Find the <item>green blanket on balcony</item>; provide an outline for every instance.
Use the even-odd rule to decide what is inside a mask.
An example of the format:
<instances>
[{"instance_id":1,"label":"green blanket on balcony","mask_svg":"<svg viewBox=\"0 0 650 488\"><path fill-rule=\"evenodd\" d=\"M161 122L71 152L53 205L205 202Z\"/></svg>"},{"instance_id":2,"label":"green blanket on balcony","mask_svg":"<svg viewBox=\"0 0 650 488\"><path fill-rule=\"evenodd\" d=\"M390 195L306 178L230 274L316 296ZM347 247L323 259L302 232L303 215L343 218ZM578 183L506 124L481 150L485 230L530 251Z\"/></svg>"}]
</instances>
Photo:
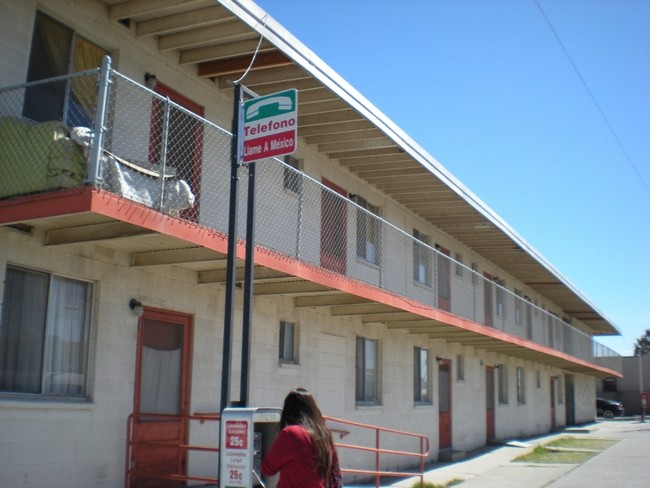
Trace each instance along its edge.
<instances>
[{"instance_id":1,"label":"green blanket on balcony","mask_svg":"<svg viewBox=\"0 0 650 488\"><path fill-rule=\"evenodd\" d=\"M35 124L13 117L1 117L0 122L0 198L82 185L85 179L86 163L82 148L69 138L69 128L60 121L51 121Z\"/></svg>"}]
</instances>

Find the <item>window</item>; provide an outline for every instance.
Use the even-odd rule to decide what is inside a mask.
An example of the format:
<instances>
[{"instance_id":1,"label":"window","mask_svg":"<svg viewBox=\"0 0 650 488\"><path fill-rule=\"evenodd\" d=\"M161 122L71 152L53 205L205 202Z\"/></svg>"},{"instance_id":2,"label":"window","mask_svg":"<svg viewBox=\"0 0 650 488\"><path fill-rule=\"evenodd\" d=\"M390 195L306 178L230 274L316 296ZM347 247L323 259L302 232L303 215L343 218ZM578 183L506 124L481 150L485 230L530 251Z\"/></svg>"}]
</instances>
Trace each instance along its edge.
<instances>
[{"instance_id":1,"label":"window","mask_svg":"<svg viewBox=\"0 0 650 488\"><path fill-rule=\"evenodd\" d=\"M607 392L616 392L618 391L617 384L617 379L614 377L607 377L609 378L604 378L602 381L602 391Z\"/></svg>"},{"instance_id":2,"label":"window","mask_svg":"<svg viewBox=\"0 0 650 488\"><path fill-rule=\"evenodd\" d=\"M351 199L362 208L357 209L357 257L376 265L380 263L381 226L380 221L377 217L379 213L378 207L368 203L365 199L355 194Z\"/></svg>"},{"instance_id":3,"label":"window","mask_svg":"<svg viewBox=\"0 0 650 488\"><path fill-rule=\"evenodd\" d=\"M73 30L37 11L32 39L27 81L35 81L100 67L103 58L108 52L77 35ZM39 122L49 120L62 120L70 126L82 126L91 127L96 104L96 85L97 81L95 77L83 77L72 80L49 83L28 88L25 93L24 112L25 117Z\"/></svg>"},{"instance_id":4,"label":"window","mask_svg":"<svg viewBox=\"0 0 650 488\"><path fill-rule=\"evenodd\" d=\"M23 268L8 266L6 272L2 314L0 324L0 391L5 392L48 396L84 398L86 393L90 319L93 287L90 283Z\"/></svg>"},{"instance_id":5,"label":"window","mask_svg":"<svg viewBox=\"0 0 650 488\"><path fill-rule=\"evenodd\" d=\"M515 323L518 325L523 325L523 296L521 290L514 289L515 297Z\"/></svg>"},{"instance_id":6,"label":"window","mask_svg":"<svg viewBox=\"0 0 650 488\"><path fill-rule=\"evenodd\" d=\"M413 233L414 240L413 243L413 275L416 282L429 287L431 286L431 268L432 256L431 251L428 247L429 241L429 237L423 234L418 230L414 228Z\"/></svg>"},{"instance_id":7,"label":"window","mask_svg":"<svg viewBox=\"0 0 650 488\"><path fill-rule=\"evenodd\" d=\"M298 194L302 193L302 186L303 182L302 175L300 172L302 168L302 162L298 159L290 155L286 155L283 162L287 165L283 167L283 186L285 190Z\"/></svg>"},{"instance_id":8,"label":"window","mask_svg":"<svg viewBox=\"0 0 650 488\"><path fill-rule=\"evenodd\" d=\"M507 365L501 363L498 367L498 390L499 404L508 404L508 378Z\"/></svg>"},{"instance_id":9,"label":"window","mask_svg":"<svg viewBox=\"0 0 650 488\"><path fill-rule=\"evenodd\" d=\"M462 383L465 379L464 355L457 355L456 360L456 365L457 381Z\"/></svg>"},{"instance_id":10,"label":"window","mask_svg":"<svg viewBox=\"0 0 650 488\"><path fill-rule=\"evenodd\" d=\"M505 282L497 278L493 278L496 285L496 314L498 317L505 318Z\"/></svg>"},{"instance_id":11,"label":"window","mask_svg":"<svg viewBox=\"0 0 650 488\"><path fill-rule=\"evenodd\" d=\"M361 337L356 337L356 390L355 397L357 403L375 404L379 404L379 393L378 388L379 382L378 359L378 341Z\"/></svg>"},{"instance_id":12,"label":"window","mask_svg":"<svg viewBox=\"0 0 650 488\"><path fill-rule=\"evenodd\" d=\"M517 401L520 406L526 403L525 390L525 371L523 367L517 367L516 371L517 389Z\"/></svg>"},{"instance_id":13,"label":"window","mask_svg":"<svg viewBox=\"0 0 650 488\"><path fill-rule=\"evenodd\" d=\"M298 363L297 347L298 343L297 337L298 333L296 324L292 322L280 321L279 357L281 363Z\"/></svg>"},{"instance_id":14,"label":"window","mask_svg":"<svg viewBox=\"0 0 650 488\"><path fill-rule=\"evenodd\" d=\"M478 264L474 262L471 263L472 277L472 285L476 286L478 283L478 279L479 275L478 270Z\"/></svg>"},{"instance_id":15,"label":"window","mask_svg":"<svg viewBox=\"0 0 650 488\"><path fill-rule=\"evenodd\" d=\"M459 278L463 278L463 257L461 253L455 253L455 276Z\"/></svg>"},{"instance_id":16,"label":"window","mask_svg":"<svg viewBox=\"0 0 650 488\"><path fill-rule=\"evenodd\" d=\"M429 350L415 346L414 351L414 401L417 403L431 403L431 383L429 371L430 371Z\"/></svg>"}]
</instances>

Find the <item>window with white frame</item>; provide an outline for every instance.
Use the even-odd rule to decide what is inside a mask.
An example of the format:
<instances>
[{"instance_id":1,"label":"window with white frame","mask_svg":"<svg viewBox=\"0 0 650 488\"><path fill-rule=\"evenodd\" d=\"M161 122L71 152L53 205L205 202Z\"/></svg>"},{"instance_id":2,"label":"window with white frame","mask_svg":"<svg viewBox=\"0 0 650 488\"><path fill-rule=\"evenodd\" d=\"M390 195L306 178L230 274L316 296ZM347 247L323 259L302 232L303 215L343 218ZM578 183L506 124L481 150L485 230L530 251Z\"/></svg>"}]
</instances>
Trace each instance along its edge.
<instances>
[{"instance_id":1,"label":"window with white frame","mask_svg":"<svg viewBox=\"0 0 650 488\"><path fill-rule=\"evenodd\" d=\"M517 392L517 401L520 406L526 403L526 392L525 369L522 367L517 367L516 370Z\"/></svg>"},{"instance_id":2,"label":"window with white frame","mask_svg":"<svg viewBox=\"0 0 650 488\"><path fill-rule=\"evenodd\" d=\"M429 237L418 230L414 228L413 233L414 240L413 243L413 271L414 281L425 286L430 287L431 285L431 276L432 250L428 247L429 241Z\"/></svg>"},{"instance_id":3,"label":"window with white frame","mask_svg":"<svg viewBox=\"0 0 650 488\"><path fill-rule=\"evenodd\" d=\"M62 398L85 398L87 393L89 343L93 287L92 283L16 266L7 266L5 279L2 312L0 323L0 392Z\"/></svg>"},{"instance_id":4,"label":"window with white frame","mask_svg":"<svg viewBox=\"0 0 650 488\"><path fill-rule=\"evenodd\" d=\"M508 404L508 374L507 365L501 363L498 367L498 394L499 404Z\"/></svg>"},{"instance_id":5,"label":"window with white frame","mask_svg":"<svg viewBox=\"0 0 650 488\"><path fill-rule=\"evenodd\" d=\"M428 349L418 347L414 347L414 402L419 403L431 403L432 399L431 394L430 357L430 353Z\"/></svg>"},{"instance_id":6,"label":"window with white frame","mask_svg":"<svg viewBox=\"0 0 650 488\"><path fill-rule=\"evenodd\" d=\"M298 194L302 192L303 179L300 171L302 170L302 161L290 155L286 155L283 162L287 165L283 167L283 186L285 190Z\"/></svg>"},{"instance_id":7,"label":"window with white frame","mask_svg":"<svg viewBox=\"0 0 650 488\"><path fill-rule=\"evenodd\" d=\"M456 371L457 381L462 383L465 379L465 359L463 355L457 355L456 358Z\"/></svg>"},{"instance_id":8,"label":"window with white frame","mask_svg":"<svg viewBox=\"0 0 650 488\"><path fill-rule=\"evenodd\" d=\"M378 217L379 213L379 208L371 204L365 199L355 194L351 199L362 208L357 209L357 257L375 265L379 265L380 261L381 247L381 224Z\"/></svg>"},{"instance_id":9,"label":"window with white frame","mask_svg":"<svg viewBox=\"0 0 650 488\"><path fill-rule=\"evenodd\" d=\"M298 328L296 322L280 321L279 355L280 362L296 364L298 363Z\"/></svg>"},{"instance_id":10,"label":"window with white frame","mask_svg":"<svg viewBox=\"0 0 650 488\"><path fill-rule=\"evenodd\" d=\"M380 404L379 387L379 374L378 341L362 337L356 337L356 377L355 398L357 403L362 404Z\"/></svg>"}]
</instances>

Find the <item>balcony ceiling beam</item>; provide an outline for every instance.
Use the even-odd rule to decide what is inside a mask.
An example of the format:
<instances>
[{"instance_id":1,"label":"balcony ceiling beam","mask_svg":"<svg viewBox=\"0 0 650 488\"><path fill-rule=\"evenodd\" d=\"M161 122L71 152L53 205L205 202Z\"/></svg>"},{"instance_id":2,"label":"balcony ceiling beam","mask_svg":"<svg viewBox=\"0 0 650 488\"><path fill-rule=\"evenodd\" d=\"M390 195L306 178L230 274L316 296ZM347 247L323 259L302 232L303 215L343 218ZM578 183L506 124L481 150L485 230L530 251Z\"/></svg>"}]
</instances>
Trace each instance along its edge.
<instances>
[{"instance_id":1,"label":"balcony ceiling beam","mask_svg":"<svg viewBox=\"0 0 650 488\"><path fill-rule=\"evenodd\" d=\"M294 305L297 307L320 307L338 305L347 305L354 304L369 303L370 301L355 295L347 294L342 292L323 295L301 296L294 297ZM336 292L336 290L332 290L332 292Z\"/></svg>"},{"instance_id":2,"label":"balcony ceiling beam","mask_svg":"<svg viewBox=\"0 0 650 488\"><path fill-rule=\"evenodd\" d=\"M367 303L348 305L332 306L331 313L334 316L366 315L371 314L398 312L400 311L390 306L374 302Z\"/></svg>"},{"instance_id":3,"label":"balcony ceiling beam","mask_svg":"<svg viewBox=\"0 0 650 488\"><path fill-rule=\"evenodd\" d=\"M204 62L231 58L246 55L252 55L260 44L259 53L274 51L276 48L267 42L262 42L261 46L258 39L248 39L250 40L239 41L188 49L181 51L179 61L181 65L196 64Z\"/></svg>"},{"instance_id":4,"label":"balcony ceiling beam","mask_svg":"<svg viewBox=\"0 0 650 488\"><path fill-rule=\"evenodd\" d=\"M346 103L340 100L327 100L310 103L303 103L300 93L298 97L299 103L298 112L299 116L320 114L345 110L349 110L350 106Z\"/></svg>"},{"instance_id":5,"label":"balcony ceiling beam","mask_svg":"<svg viewBox=\"0 0 650 488\"><path fill-rule=\"evenodd\" d=\"M169 51L177 49L186 49L237 41L243 41L253 39L259 39L259 35L249 29L244 25L238 22L227 22L203 27L187 31L180 31L158 37L158 49L161 51Z\"/></svg>"},{"instance_id":6,"label":"balcony ceiling beam","mask_svg":"<svg viewBox=\"0 0 650 488\"><path fill-rule=\"evenodd\" d=\"M241 73L250 66L250 73L260 70L290 66L293 62L285 55L278 51L269 51L271 52L258 53L252 65L253 55L247 55L233 58L203 62L199 64L197 73L200 78L209 78Z\"/></svg>"},{"instance_id":7,"label":"balcony ceiling beam","mask_svg":"<svg viewBox=\"0 0 650 488\"><path fill-rule=\"evenodd\" d=\"M281 83L286 85L289 81L292 85L299 80L306 80L310 79L310 75L303 69L296 65L289 65L275 68L271 68L259 71L255 71L248 73L242 82L244 85L250 88L262 86L267 84L274 85ZM243 75L244 71L242 71L219 77L219 88L228 88L232 86L232 81L239 79ZM254 88L254 91L258 91L258 88Z\"/></svg>"},{"instance_id":8,"label":"balcony ceiling beam","mask_svg":"<svg viewBox=\"0 0 650 488\"><path fill-rule=\"evenodd\" d=\"M265 283L256 284L254 288L254 295L257 296L280 295L306 295L314 293L331 294L333 290L329 287L313 282L302 280L297 281Z\"/></svg>"},{"instance_id":9,"label":"balcony ceiling beam","mask_svg":"<svg viewBox=\"0 0 650 488\"><path fill-rule=\"evenodd\" d=\"M278 279L286 278L294 282L295 278L292 276L285 273L268 268L256 266L253 273L254 275L255 287L262 286L257 284L267 280L273 280L274 285ZM199 283L204 284L215 284L213 283L225 284L227 279L227 269L214 269L212 270L199 271ZM235 275L235 281L242 282L245 278L245 269L242 264L236 268Z\"/></svg>"},{"instance_id":10,"label":"balcony ceiling beam","mask_svg":"<svg viewBox=\"0 0 650 488\"><path fill-rule=\"evenodd\" d=\"M124 222L110 222L99 224L64 228L50 229L45 232L44 245L49 246L78 243L86 243L131 237L150 236L157 233L147 229Z\"/></svg>"},{"instance_id":11,"label":"balcony ceiling beam","mask_svg":"<svg viewBox=\"0 0 650 488\"><path fill-rule=\"evenodd\" d=\"M379 129L373 128L367 128L360 130L355 130L344 132L329 134L317 135L306 137L305 142L308 144L335 144L343 142L363 141L375 138L386 137Z\"/></svg>"},{"instance_id":12,"label":"balcony ceiling beam","mask_svg":"<svg viewBox=\"0 0 650 488\"><path fill-rule=\"evenodd\" d=\"M110 7L109 18L114 21L145 16L151 14L159 14L166 11L170 11L176 9L180 6L195 8L201 4L205 4L205 0L131 0L131 1L115 4Z\"/></svg>"},{"instance_id":13,"label":"balcony ceiling beam","mask_svg":"<svg viewBox=\"0 0 650 488\"><path fill-rule=\"evenodd\" d=\"M309 127L299 127L298 130L299 136L303 137L316 136L320 136L326 134L342 133L360 130L372 129L373 127L367 120L357 120L356 121L335 123L324 125L316 125Z\"/></svg>"},{"instance_id":14,"label":"balcony ceiling beam","mask_svg":"<svg viewBox=\"0 0 650 488\"><path fill-rule=\"evenodd\" d=\"M319 144L318 147L319 151L328 154L329 157L335 159L340 159L340 152L352 152L363 151L369 149L388 148L392 149L396 145L393 141L386 137L381 135L375 138L369 138L358 140L339 141Z\"/></svg>"},{"instance_id":15,"label":"balcony ceiling beam","mask_svg":"<svg viewBox=\"0 0 650 488\"><path fill-rule=\"evenodd\" d=\"M133 253L131 256L131 267L142 267L158 265L177 265L195 263L200 263L206 266L214 266L216 265L225 266L226 258L225 254L202 247L193 247L189 248L172 249Z\"/></svg>"},{"instance_id":16,"label":"balcony ceiling beam","mask_svg":"<svg viewBox=\"0 0 650 488\"><path fill-rule=\"evenodd\" d=\"M223 8L216 6L213 6L204 8L155 18L138 22L136 29L136 36L141 37L167 34L179 31L183 31L229 21L235 20L232 14Z\"/></svg>"}]
</instances>

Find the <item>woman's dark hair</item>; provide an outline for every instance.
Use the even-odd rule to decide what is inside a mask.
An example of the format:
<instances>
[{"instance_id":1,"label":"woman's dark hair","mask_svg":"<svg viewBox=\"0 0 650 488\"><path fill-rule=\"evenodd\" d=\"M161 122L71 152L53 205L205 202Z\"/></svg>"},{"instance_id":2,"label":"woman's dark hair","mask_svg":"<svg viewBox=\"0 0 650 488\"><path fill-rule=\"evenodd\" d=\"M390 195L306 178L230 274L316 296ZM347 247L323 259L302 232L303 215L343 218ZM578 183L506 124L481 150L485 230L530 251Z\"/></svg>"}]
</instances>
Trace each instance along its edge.
<instances>
[{"instance_id":1,"label":"woman's dark hair","mask_svg":"<svg viewBox=\"0 0 650 488\"><path fill-rule=\"evenodd\" d=\"M298 388L291 391L285 399L282 413L280 421L280 429L290 425L301 425L306 429L310 436L315 447L316 462L319 473L323 476L326 481L326 487L329 483L329 474L331 469L333 442L331 432L326 425L321 412L313 396L306 390L302 388Z\"/></svg>"}]
</instances>

